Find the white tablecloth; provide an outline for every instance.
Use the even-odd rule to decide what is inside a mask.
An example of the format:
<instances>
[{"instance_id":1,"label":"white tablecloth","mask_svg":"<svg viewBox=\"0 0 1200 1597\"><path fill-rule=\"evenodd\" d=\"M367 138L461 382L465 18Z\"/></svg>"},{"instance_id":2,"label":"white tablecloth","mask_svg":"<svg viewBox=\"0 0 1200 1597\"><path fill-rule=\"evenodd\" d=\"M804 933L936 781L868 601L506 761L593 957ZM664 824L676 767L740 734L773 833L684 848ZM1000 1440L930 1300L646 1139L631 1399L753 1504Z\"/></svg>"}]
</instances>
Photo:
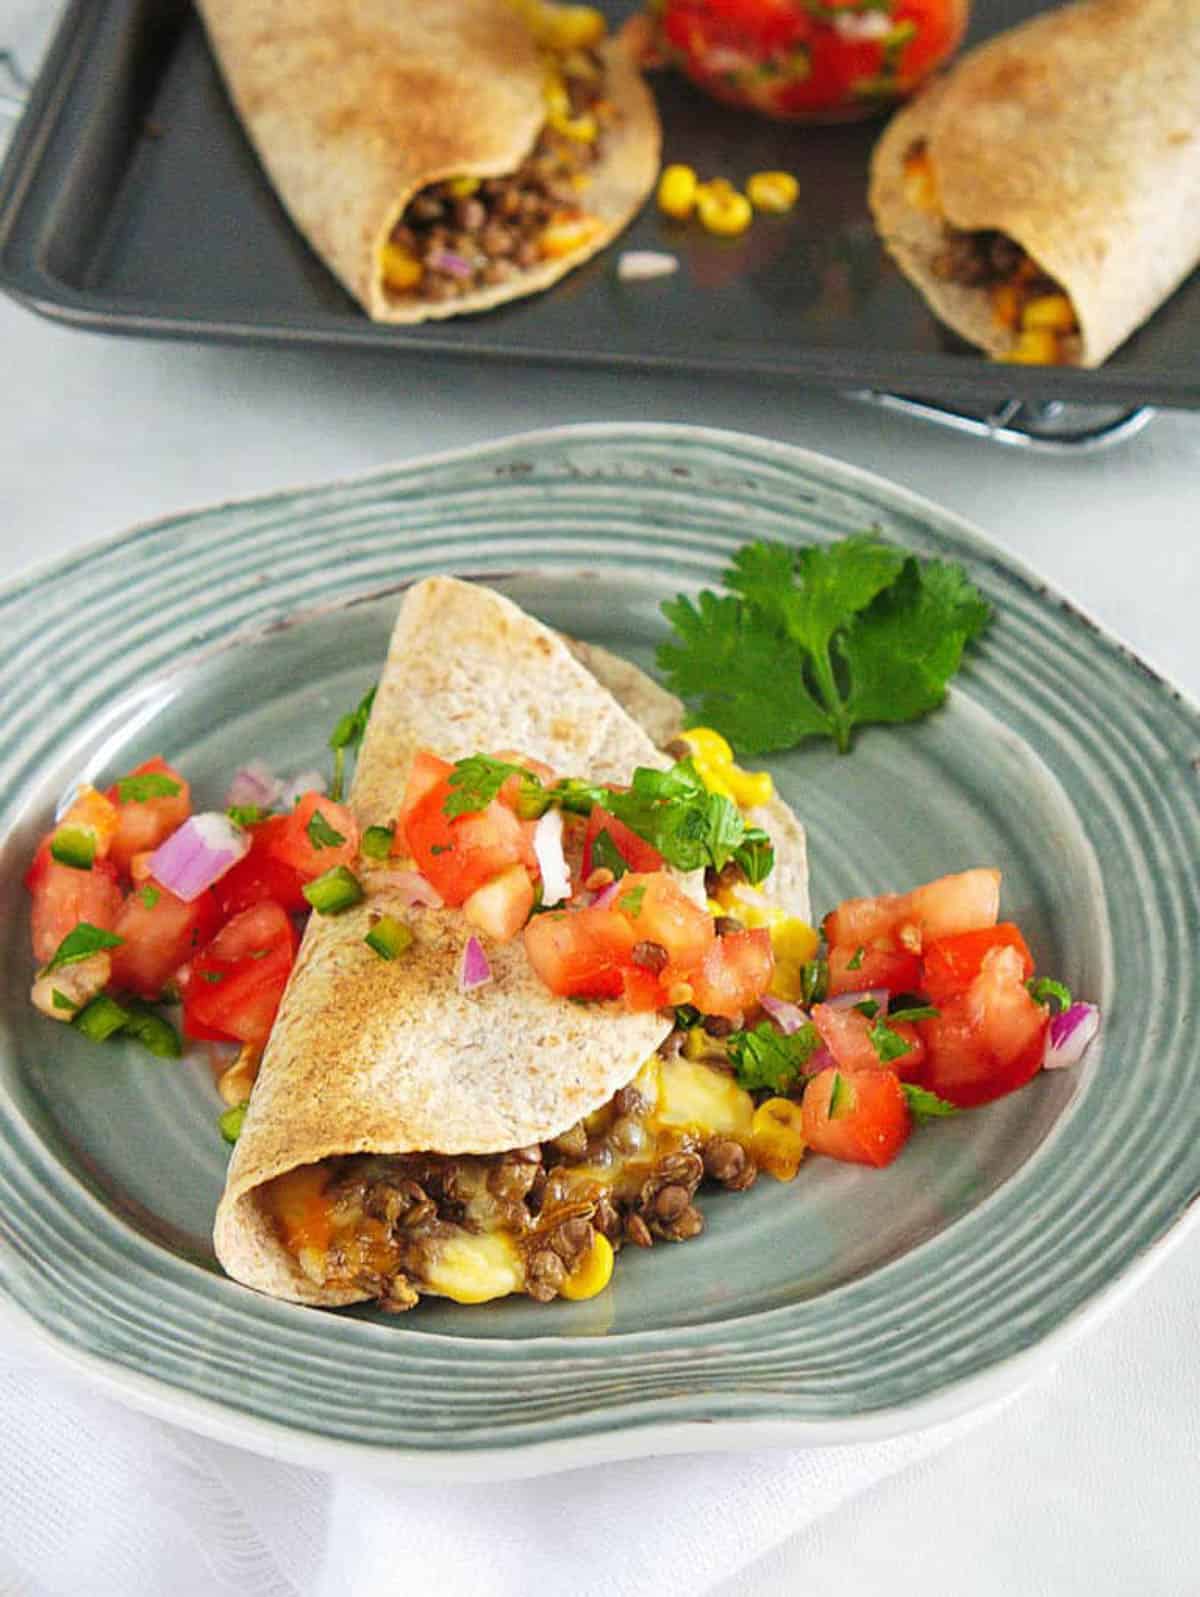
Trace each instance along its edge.
<instances>
[{"instance_id":1,"label":"white tablecloth","mask_svg":"<svg viewBox=\"0 0 1200 1597\"><path fill-rule=\"evenodd\" d=\"M1101 1327L1000 1411L923 1436L857 1449L644 1461L504 1487L387 1489L268 1462L117 1409L0 1333L0 1593L337 1594L435 1587L444 1596L524 1593L545 1585L614 1597L662 1588L691 1594L927 1597L932 1589L1001 1597L1195 1593L1200 1587L1200 1363L1195 1354L1200 1289L1200 1237L1191 1238ZM738 428L820 449L887 474L969 516L1003 547L1027 561L1196 696L1200 691L1200 539L1196 538L1200 417L1164 415L1127 447L1068 461L1019 454L780 384L431 365L353 353L256 351L106 339L65 331L0 301L0 579L136 522L209 501L330 477L531 427L583 420L676 420ZM38 12L27 0L0 0L0 45Z\"/></svg>"}]
</instances>

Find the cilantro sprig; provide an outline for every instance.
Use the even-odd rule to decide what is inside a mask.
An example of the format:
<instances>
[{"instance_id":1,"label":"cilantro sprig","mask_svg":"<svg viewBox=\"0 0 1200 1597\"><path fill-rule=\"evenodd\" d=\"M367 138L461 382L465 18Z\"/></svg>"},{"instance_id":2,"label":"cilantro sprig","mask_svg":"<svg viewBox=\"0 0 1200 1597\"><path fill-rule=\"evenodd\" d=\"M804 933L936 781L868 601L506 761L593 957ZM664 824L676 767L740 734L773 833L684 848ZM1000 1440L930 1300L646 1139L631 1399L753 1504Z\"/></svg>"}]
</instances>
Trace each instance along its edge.
<instances>
[{"instance_id":1,"label":"cilantro sprig","mask_svg":"<svg viewBox=\"0 0 1200 1597\"><path fill-rule=\"evenodd\" d=\"M536 818L552 807L586 816L599 804L657 850L669 864L682 871L710 867L718 871L733 860L753 885L763 881L773 866L773 851L767 834L760 828L748 827L736 806L725 796L708 791L689 757L664 771L640 766L634 771L629 789L620 791L570 778L548 787L534 774L516 765L476 753L457 762L447 780L451 790L443 809L450 819L487 808L512 776L520 779L516 810L525 819Z\"/></svg>"},{"instance_id":2,"label":"cilantro sprig","mask_svg":"<svg viewBox=\"0 0 1200 1597\"><path fill-rule=\"evenodd\" d=\"M329 747L334 752L333 774L329 795L332 800L340 801L343 795L347 749L357 749L365 733L377 690L374 686L353 710L343 715L337 722L329 739Z\"/></svg>"},{"instance_id":3,"label":"cilantro sprig","mask_svg":"<svg viewBox=\"0 0 1200 1597\"><path fill-rule=\"evenodd\" d=\"M830 544L800 547L759 541L740 549L724 578L727 596L703 591L695 602L683 595L662 605L676 636L659 649L658 662L674 691L695 709L697 719L723 733L740 753L756 754L789 748L811 737L828 736L842 753L849 750L856 725L912 721L940 706L966 646L987 626L991 609L959 565L918 559L867 531Z\"/></svg>"}]
</instances>

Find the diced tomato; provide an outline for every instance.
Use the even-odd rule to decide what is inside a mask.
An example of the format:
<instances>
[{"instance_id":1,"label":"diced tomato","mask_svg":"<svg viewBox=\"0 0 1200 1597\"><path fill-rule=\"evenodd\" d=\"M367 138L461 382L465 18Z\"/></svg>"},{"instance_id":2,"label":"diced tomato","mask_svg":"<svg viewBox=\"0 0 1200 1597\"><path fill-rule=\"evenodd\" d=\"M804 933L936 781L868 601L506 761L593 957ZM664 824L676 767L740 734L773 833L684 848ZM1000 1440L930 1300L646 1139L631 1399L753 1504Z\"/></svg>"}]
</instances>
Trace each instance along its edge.
<instances>
[{"instance_id":1,"label":"diced tomato","mask_svg":"<svg viewBox=\"0 0 1200 1597\"><path fill-rule=\"evenodd\" d=\"M655 943L665 949L671 969L681 974L697 969L715 938L712 917L684 893L676 881L663 871L649 873L628 873L621 881L619 890L609 909L626 920L633 929L635 941Z\"/></svg>"},{"instance_id":2,"label":"diced tomato","mask_svg":"<svg viewBox=\"0 0 1200 1597\"><path fill-rule=\"evenodd\" d=\"M411 766L405 792L398 815L392 850L392 854L404 854L409 846L405 837L408 818L423 800L436 789L444 789L448 786L447 779L453 768L452 763L442 760L426 751L420 751L415 757Z\"/></svg>"},{"instance_id":3,"label":"diced tomato","mask_svg":"<svg viewBox=\"0 0 1200 1597\"><path fill-rule=\"evenodd\" d=\"M687 977L693 989L693 1003L702 1014L738 1018L754 1005L768 989L774 970L774 958L769 931L763 929L726 934L710 944L699 967Z\"/></svg>"},{"instance_id":4,"label":"diced tomato","mask_svg":"<svg viewBox=\"0 0 1200 1597\"><path fill-rule=\"evenodd\" d=\"M658 851L602 806L595 805L589 815L582 858L582 875L585 882L598 862L593 859L593 849L596 839L601 832L606 832L613 846L631 871L645 873L660 871L664 864L663 858Z\"/></svg>"},{"instance_id":5,"label":"diced tomato","mask_svg":"<svg viewBox=\"0 0 1200 1597\"><path fill-rule=\"evenodd\" d=\"M910 1079L919 1073L925 1057L925 1048L913 1022L887 1020L886 1016L869 1017L856 1009L842 1009L819 1003L812 1009L812 1019L823 1041L839 1066L847 1070L890 1069L902 1079ZM907 1051L890 1058L882 1057L870 1034L880 1018L884 1020L889 1031L908 1045Z\"/></svg>"},{"instance_id":6,"label":"diced tomato","mask_svg":"<svg viewBox=\"0 0 1200 1597\"><path fill-rule=\"evenodd\" d=\"M288 915L279 905L266 900L236 915L189 964L184 997L184 1030L187 1036L231 1040L262 1046L268 1038L294 959L297 937Z\"/></svg>"},{"instance_id":7,"label":"diced tomato","mask_svg":"<svg viewBox=\"0 0 1200 1597\"><path fill-rule=\"evenodd\" d=\"M129 990L144 998L157 999L181 965L210 940L217 928L219 916L214 894L207 892L188 904L155 882L149 881L129 892L111 929L124 939L123 945L112 952L112 982L117 988Z\"/></svg>"},{"instance_id":8,"label":"diced tomato","mask_svg":"<svg viewBox=\"0 0 1200 1597\"><path fill-rule=\"evenodd\" d=\"M632 969L631 951L639 939L632 922L610 910L589 908L573 911L552 911L535 916L524 928L524 943L530 962L540 979L558 996L592 999L620 997L624 989L624 973Z\"/></svg>"},{"instance_id":9,"label":"diced tomato","mask_svg":"<svg viewBox=\"0 0 1200 1597\"><path fill-rule=\"evenodd\" d=\"M899 1078L889 1070L876 1069L854 1072L831 1066L818 1074L806 1087L802 1105L802 1130L809 1149L840 1160L882 1167L890 1163L905 1145L911 1128L911 1118ZM836 1090L836 1104L830 1104Z\"/></svg>"},{"instance_id":10,"label":"diced tomato","mask_svg":"<svg viewBox=\"0 0 1200 1597\"><path fill-rule=\"evenodd\" d=\"M828 957L828 995L835 997L845 993L880 988L893 992L920 992L921 962L918 955L885 944L831 947Z\"/></svg>"},{"instance_id":11,"label":"diced tomato","mask_svg":"<svg viewBox=\"0 0 1200 1597\"><path fill-rule=\"evenodd\" d=\"M59 828L77 828L89 834L94 845L94 858L106 858L118 824L118 810L112 801L85 783L79 789L71 805L59 822Z\"/></svg>"},{"instance_id":12,"label":"diced tomato","mask_svg":"<svg viewBox=\"0 0 1200 1597\"><path fill-rule=\"evenodd\" d=\"M304 793L291 812L279 818L283 824L272 830L265 845L276 859L293 869L304 882L311 881L328 870L341 865L351 866L359 849L359 827L349 808L315 791ZM333 842L335 836L342 841Z\"/></svg>"},{"instance_id":13,"label":"diced tomato","mask_svg":"<svg viewBox=\"0 0 1200 1597\"><path fill-rule=\"evenodd\" d=\"M1013 946L998 946L984 954L978 974L965 992L944 1003L938 1017L916 1023L927 1051L918 1079L926 1087L960 1107L970 1107L993 1100L1023 1086L1041 1067L1049 1021L1048 1009L1036 1003L1025 988L1025 966L1021 953Z\"/></svg>"},{"instance_id":14,"label":"diced tomato","mask_svg":"<svg viewBox=\"0 0 1200 1597\"><path fill-rule=\"evenodd\" d=\"M435 887L448 905L459 906L475 891L513 864L521 863L533 870L537 868L529 829L509 808L495 800L484 810L449 819L443 807L452 790L446 780L428 788L410 811L402 811L407 847L417 867Z\"/></svg>"},{"instance_id":15,"label":"diced tomato","mask_svg":"<svg viewBox=\"0 0 1200 1597\"><path fill-rule=\"evenodd\" d=\"M625 1004L631 1012L650 1012L665 1006L668 1000L662 979L658 974L639 966L631 965L621 971Z\"/></svg>"},{"instance_id":16,"label":"diced tomato","mask_svg":"<svg viewBox=\"0 0 1200 1597\"><path fill-rule=\"evenodd\" d=\"M994 927L939 939L928 944L923 955L920 991L924 992L934 1004L940 1005L966 990L979 974L985 956L994 947L1012 947L1020 957L1023 965L1023 979L1028 979L1034 972L1034 962L1023 936L1015 923L1001 923ZM915 985L905 990L919 990Z\"/></svg>"},{"instance_id":17,"label":"diced tomato","mask_svg":"<svg viewBox=\"0 0 1200 1597\"><path fill-rule=\"evenodd\" d=\"M121 873L127 874L133 855L156 848L187 819L191 812L189 785L178 771L157 756L135 768L128 776L158 775L178 784L178 793L122 802L119 797L119 784L114 784L107 792L107 798L117 806L117 824L109 849L109 857Z\"/></svg>"},{"instance_id":18,"label":"diced tomato","mask_svg":"<svg viewBox=\"0 0 1200 1597\"><path fill-rule=\"evenodd\" d=\"M988 868L978 868L937 879L904 895L887 894L873 899L848 899L825 919L824 930L829 946L852 949L880 944L919 953L927 942L996 925L999 908L1000 871Z\"/></svg>"},{"instance_id":19,"label":"diced tomato","mask_svg":"<svg viewBox=\"0 0 1200 1597\"><path fill-rule=\"evenodd\" d=\"M514 864L471 894L462 905L465 919L472 926L500 943L510 941L522 928L528 919L534 903L533 884L525 865Z\"/></svg>"},{"instance_id":20,"label":"diced tomato","mask_svg":"<svg viewBox=\"0 0 1200 1597\"><path fill-rule=\"evenodd\" d=\"M31 916L33 953L38 966L43 965L53 956L64 937L82 921L104 930L112 930L121 906L122 897L116 870L108 860L96 860L90 870L80 870L54 860L49 851L50 840L48 836L41 843L24 881L32 896Z\"/></svg>"},{"instance_id":21,"label":"diced tomato","mask_svg":"<svg viewBox=\"0 0 1200 1597\"><path fill-rule=\"evenodd\" d=\"M221 919L227 919L265 900L273 901L290 913L306 912L310 907L303 895L304 877L292 866L285 862L276 849L276 840L287 825L289 817L280 815L269 817L251 828L251 848L243 858L215 884L214 891Z\"/></svg>"}]
</instances>

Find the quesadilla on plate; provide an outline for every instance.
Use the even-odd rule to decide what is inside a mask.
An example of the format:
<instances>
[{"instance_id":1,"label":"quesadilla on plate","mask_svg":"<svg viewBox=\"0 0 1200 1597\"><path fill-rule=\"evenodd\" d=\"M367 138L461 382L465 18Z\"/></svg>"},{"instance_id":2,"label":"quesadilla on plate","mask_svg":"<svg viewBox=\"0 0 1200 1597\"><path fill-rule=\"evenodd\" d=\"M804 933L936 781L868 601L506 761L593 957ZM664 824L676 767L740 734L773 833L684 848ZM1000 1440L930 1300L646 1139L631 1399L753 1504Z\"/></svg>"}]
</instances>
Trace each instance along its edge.
<instances>
[{"instance_id":1,"label":"quesadilla on plate","mask_svg":"<svg viewBox=\"0 0 1200 1597\"><path fill-rule=\"evenodd\" d=\"M607 244L631 219L653 187L659 166L660 132L654 103L630 57L616 40L605 40L603 17L589 8L519 0L198 0L232 102L280 198L314 249L375 321L410 323L485 309L547 287Z\"/></svg>"},{"instance_id":2,"label":"quesadilla on plate","mask_svg":"<svg viewBox=\"0 0 1200 1597\"><path fill-rule=\"evenodd\" d=\"M1142 324L1200 262L1200 0L1079 0L987 41L893 118L876 146L871 165L870 204L886 247L942 320L996 358L1034 364L1098 366Z\"/></svg>"},{"instance_id":3,"label":"quesadilla on plate","mask_svg":"<svg viewBox=\"0 0 1200 1597\"><path fill-rule=\"evenodd\" d=\"M313 914L266 1046L215 1224L217 1255L231 1276L280 1297L327 1306L369 1299L403 1310L428 1293L472 1303L519 1291L540 1299L593 1296L606 1282L620 1244L686 1239L703 1229L694 1193L705 1178L739 1190L763 1167L790 1176L803 1153L798 1105L764 1115L734 1076L720 1046L784 964L811 957L803 831L772 793L769 777L739 771L711 734L688 733L682 762L657 747L635 715L661 736L679 734L679 704L624 661L563 640L490 589L433 577L405 597L373 706L348 804L364 837L394 827L394 851L360 861L362 897L337 914ZM727 849L702 870L701 835L714 817ZM702 772L733 801L700 785Z\"/></svg>"}]
</instances>

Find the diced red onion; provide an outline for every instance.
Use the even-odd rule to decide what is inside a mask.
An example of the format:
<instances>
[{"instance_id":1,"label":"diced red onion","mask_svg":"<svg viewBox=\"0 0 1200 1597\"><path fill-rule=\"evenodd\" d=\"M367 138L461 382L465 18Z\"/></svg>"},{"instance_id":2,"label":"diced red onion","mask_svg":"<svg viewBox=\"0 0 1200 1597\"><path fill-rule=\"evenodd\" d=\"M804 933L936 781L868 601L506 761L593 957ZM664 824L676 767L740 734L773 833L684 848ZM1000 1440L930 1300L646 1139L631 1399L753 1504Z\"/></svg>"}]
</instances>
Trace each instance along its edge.
<instances>
[{"instance_id":1,"label":"diced red onion","mask_svg":"<svg viewBox=\"0 0 1200 1597\"><path fill-rule=\"evenodd\" d=\"M472 934L467 940L464 948L459 979L460 991L470 991L492 981L492 971L482 946L477 937Z\"/></svg>"},{"instance_id":2,"label":"diced red onion","mask_svg":"<svg viewBox=\"0 0 1200 1597\"><path fill-rule=\"evenodd\" d=\"M620 281L646 281L673 274L680 268L677 256L663 252L650 250L627 250L620 254L617 264L617 276Z\"/></svg>"},{"instance_id":3,"label":"diced red onion","mask_svg":"<svg viewBox=\"0 0 1200 1597\"><path fill-rule=\"evenodd\" d=\"M262 760L256 759L247 763L236 772L225 798L225 807L242 806L255 806L268 809L280 797L281 783Z\"/></svg>"},{"instance_id":4,"label":"diced red onion","mask_svg":"<svg viewBox=\"0 0 1200 1597\"><path fill-rule=\"evenodd\" d=\"M874 1001L879 1007L879 1012L886 1014L890 995L887 989L877 988L846 993L825 1000L828 1007L835 1009L853 1009L858 1005L868 1001Z\"/></svg>"},{"instance_id":5,"label":"diced red onion","mask_svg":"<svg viewBox=\"0 0 1200 1597\"><path fill-rule=\"evenodd\" d=\"M784 1035L792 1035L809 1022L809 1017L805 1010L790 1002L776 997L768 993L763 995L759 1001L762 1007L771 1017Z\"/></svg>"},{"instance_id":6,"label":"diced red onion","mask_svg":"<svg viewBox=\"0 0 1200 1597\"><path fill-rule=\"evenodd\" d=\"M1045 1069L1067 1068L1079 1062L1099 1029L1100 1013L1096 1005L1078 1001L1061 1013L1054 1016L1050 1022L1043 1065Z\"/></svg>"},{"instance_id":7,"label":"diced red onion","mask_svg":"<svg viewBox=\"0 0 1200 1597\"><path fill-rule=\"evenodd\" d=\"M842 38L855 42L878 42L886 37L895 25L893 18L884 11L868 11L864 13L855 13L839 10L832 17L833 27Z\"/></svg>"},{"instance_id":8,"label":"diced red onion","mask_svg":"<svg viewBox=\"0 0 1200 1597\"><path fill-rule=\"evenodd\" d=\"M311 768L298 774L283 784L279 797L285 806L292 808L303 794L312 791L324 794L326 790L326 778L320 770Z\"/></svg>"},{"instance_id":9,"label":"diced red onion","mask_svg":"<svg viewBox=\"0 0 1200 1597\"><path fill-rule=\"evenodd\" d=\"M563 848L563 816L561 810L551 807L538 821L533 832L533 847L541 875L543 907L556 905L571 896L571 879Z\"/></svg>"},{"instance_id":10,"label":"diced red onion","mask_svg":"<svg viewBox=\"0 0 1200 1597\"><path fill-rule=\"evenodd\" d=\"M194 815L177 828L152 855L149 862L150 873L158 883L186 902L192 902L223 876L246 855L252 843L249 834L222 813L209 812Z\"/></svg>"},{"instance_id":11,"label":"diced red onion","mask_svg":"<svg viewBox=\"0 0 1200 1597\"><path fill-rule=\"evenodd\" d=\"M425 907L440 909L444 904L444 899L427 879L415 870L406 869L390 872L387 879L390 890L404 907Z\"/></svg>"},{"instance_id":12,"label":"diced red onion","mask_svg":"<svg viewBox=\"0 0 1200 1597\"><path fill-rule=\"evenodd\" d=\"M609 907L617 896L620 890L620 880L615 880L597 893L591 904L592 908L604 909Z\"/></svg>"},{"instance_id":13,"label":"diced red onion","mask_svg":"<svg viewBox=\"0 0 1200 1597\"><path fill-rule=\"evenodd\" d=\"M461 280L466 280L474 275L474 268L464 256L448 249L435 249L426 256L426 265L430 268Z\"/></svg>"},{"instance_id":14,"label":"diced red onion","mask_svg":"<svg viewBox=\"0 0 1200 1597\"><path fill-rule=\"evenodd\" d=\"M807 1074L816 1074L825 1069L836 1065L836 1061L832 1053L827 1046L822 1046L810 1056L804 1068Z\"/></svg>"}]
</instances>

